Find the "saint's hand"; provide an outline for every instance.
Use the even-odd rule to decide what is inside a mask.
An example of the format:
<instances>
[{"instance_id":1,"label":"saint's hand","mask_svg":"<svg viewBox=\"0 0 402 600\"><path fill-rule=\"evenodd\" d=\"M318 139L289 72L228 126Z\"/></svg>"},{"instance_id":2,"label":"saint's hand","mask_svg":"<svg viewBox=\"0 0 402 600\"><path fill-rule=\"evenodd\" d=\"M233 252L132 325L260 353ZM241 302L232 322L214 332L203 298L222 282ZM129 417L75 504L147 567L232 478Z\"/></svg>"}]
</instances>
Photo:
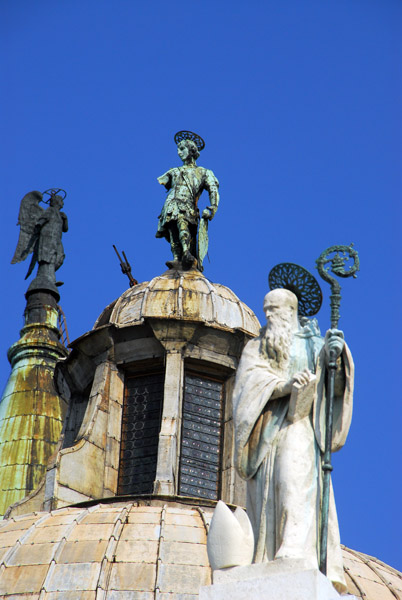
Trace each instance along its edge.
<instances>
[{"instance_id":1,"label":"saint's hand","mask_svg":"<svg viewBox=\"0 0 402 600\"><path fill-rule=\"evenodd\" d=\"M292 387L294 383L296 383L300 385L306 385L310 381L312 373L307 368L302 371L295 374L289 381Z\"/></svg>"},{"instance_id":2,"label":"saint's hand","mask_svg":"<svg viewBox=\"0 0 402 600\"><path fill-rule=\"evenodd\" d=\"M342 331L335 329L331 329L326 332L325 341L325 349L327 361L331 359L335 360L339 357L343 350L344 346L344 335Z\"/></svg>"},{"instance_id":3,"label":"saint's hand","mask_svg":"<svg viewBox=\"0 0 402 600\"><path fill-rule=\"evenodd\" d=\"M284 382L280 382L277 386L272 397L276 398L285 396L291 393L294 384L303 385L308 384L311 378L312 374L307 368L302 371L298 372L291 377L288 381Z\"/></svg>"}]
</instances>

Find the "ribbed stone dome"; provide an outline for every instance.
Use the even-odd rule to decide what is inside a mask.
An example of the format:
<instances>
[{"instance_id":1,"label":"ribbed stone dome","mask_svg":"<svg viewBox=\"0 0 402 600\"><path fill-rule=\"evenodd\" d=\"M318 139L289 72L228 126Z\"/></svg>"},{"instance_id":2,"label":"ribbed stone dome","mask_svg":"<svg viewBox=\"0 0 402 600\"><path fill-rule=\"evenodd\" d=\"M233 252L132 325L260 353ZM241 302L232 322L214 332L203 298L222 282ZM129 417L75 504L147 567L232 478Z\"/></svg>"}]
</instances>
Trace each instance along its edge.
<instances>
[{"instance_id":1,"label":"ribbed stone dome","mask_svg":"<svg viewBox=\"0 0 402 600\"><path fill-rule=\"evenodd\" d=\"M100 597L106 600L122 600L128 598L139 600L153 600L156 594L162 600L197 600L199 587L211 584L211 574L206 551L206 536L213 508L196 504L192 501L182 502L155 500L111 500L86 506L64 508L48 513L27 514L3 521L0 525L0 594L15 600L31 598L46 600L93 600ZM402 594L402 574L376 559L343 547L346 580L349 593L365 600L394 600Z\"/></svg>"},{"instance_id":2,"label":"ribbed stone dome","mask_svg":"<svg viewBox=\"0 0 402 600\"><path fill-rule=\"evenodd\" d=\"M230 289L223 285L209 282L198 270L180 271L171 269L153 279L149 282L143 282L129 289L113 303L106 308L96 322L94 328L110 323L120 327L140 324L147 318L170 319L185 321L201 322L212 327L225 330L239 330L254 336L258 334L260 328L260 324L253 311L244 304Z\"/></svg>"}]
</instances>

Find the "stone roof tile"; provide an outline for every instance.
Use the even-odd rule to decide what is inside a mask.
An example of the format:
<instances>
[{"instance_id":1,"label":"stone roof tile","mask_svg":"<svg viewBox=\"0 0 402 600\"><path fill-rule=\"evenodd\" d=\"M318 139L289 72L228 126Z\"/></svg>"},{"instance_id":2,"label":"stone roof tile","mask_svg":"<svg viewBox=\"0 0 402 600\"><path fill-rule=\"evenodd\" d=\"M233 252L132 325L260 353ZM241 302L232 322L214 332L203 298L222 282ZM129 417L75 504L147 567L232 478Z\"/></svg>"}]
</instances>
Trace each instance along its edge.
<instances>
[{"instance_id":1,"label":"stone roof tile","mask_svg":"<svg viewBox=\"0 0 402 600\"><path fill-rule=\"evenodd\" d=\"M162 563L159 568L157 584L159 588L160 592L180 594L192 593L197 587L211 584L211 579L210 568L202 567L191 565L182 565L164 564Z\"/></svg>"},{"instance_id":2,"label":"stone roof tile","mask_svg":"<svg viewBox=\"0 0 402 600\"><path fill-rule=\"evenodd\" d=\"M58 542L66 531L68 525L59 525L53 526L51 525L47 527L36 527L30 534L29 539L29 543L36 543L38 544L48 542Z\"/></svg>"},{"instance_id":3,"label":"stone roof tile","mask_svg":"<svg viewBox=\"0 0 402 600\"><path fill-rule=\"evenodd\" d=\"M165 541L188 542L203 544L206 544L206 533L204 528L197 527L175 526L171 525L167 525L164 530L163 535Z\"/></svg>"},{"instance_id":4,"label":"stone roof tile","mask_svg":"<svg viewBox=\"0 0 402 600\"><path fill-rule=\"evenodd\" d=\"M138 523L159 524L161 517L160 510L157 512L139 512L135 511L130 513L128 517L128 523L133 523L131 524Z\"/></svg>"},{"instance_id":5,"label":"stone roof tile","mask_svg":"<svg viewBox=\"0 0 402 600\"><path fill-rule=\"evenodd\" d=\"M57 564L65 563L98 562L102 562L106 551L108 540L93 540L89 541L67 541L63 546L57 560Z\"/></svg>"},{"instance_id":6,"label":"stone roof tile","mask_svg":"<svg viewBox=\"0 0 402 600\"><path fill-rule=\"evenodd\" d=\"M160 527L159 525L144 523L132 524L134 523L127 523L124 528L120 538L122 540L154 540L158 541L160 536Z\"/></svg>"},{"instance_id":7,"label":"stone roof tile","mask_svg":"<svg viewBox=\"0 0 402 600\"><path fill-rule=\"evenodd\" d=\"M14 566L6 567L2 573L0 579L0 594L5 594L12 592L15 594L31 592L32 593L40 593L42 586L49 568L48 564L45 565L34 565Z\"/></svg>"},{"instance_id":8,"label":"stone roof tile","mask_svg":"<svg viewBox=\"0 0 402 600\"><path fill-rule=\"evenodd\" d=\"M96 590L96 588L100 572L101 563L71 563L69 564L53 564L50 568L43 587L46 592L57 591L87 591Z\"/></svg>"},{"instance_id":9,"label":"stone roof tile","mask_svg":"<svg viewBox=\"0 0 402 600\"><path fill-rule=\"evenodd\" d=\"M116 562L125 562L129 559L134 562L145 562L156 563L158 553L159 541L141 540L128 540L120 539L117 546L115 557Z\"/></svg>"},{"instance_id":10,"label":"stone roof tile","mask_svg":"<svg viewBox=\"0 0 402 600\"><path fill-rule=\"evenodd\" d=\"M156 565L149 563L142 563L120 562L112 565L111 575L109 589L121 591L146 591L153 592L155 585Z\"/></svg>"},{"instance_id":11,"label":"stone roof tile","mask_svg":"<svg viewBox=\"0 0 402 600\"><path fill-rule=\"evenodd\" d=\"M113 523L93 523L87 524L83 522L76 527L72 530L68 537L68 541L99 540L108 540L110 537L113 530Z\"/></svg>"},{"instance_id":12,"label":"stone roof tile","mask_svg":"<svg viewBox=\"0 0 402 600\"><path fill-rule=\"evenodd\" d=\"M160 558L163 563L167 563L179 565L188 565L203 566L209 568L209 563L205 544L173 542L164 541L160 549Z\"/></svg>"},{"instance_id":13,"label":"stone roof tile","mask_svg":"<svg viewBox=\"0 0 402 600\"><path fill-rule=\"evenodd\" d=\"M5 565L8 566L36 565L43 564L49 564L54 556L57 544L53 543L40 543L38 544L24 544L17 548L16 552L12 553L9 558L5 560Z\"/></svg>"}]
</instances>

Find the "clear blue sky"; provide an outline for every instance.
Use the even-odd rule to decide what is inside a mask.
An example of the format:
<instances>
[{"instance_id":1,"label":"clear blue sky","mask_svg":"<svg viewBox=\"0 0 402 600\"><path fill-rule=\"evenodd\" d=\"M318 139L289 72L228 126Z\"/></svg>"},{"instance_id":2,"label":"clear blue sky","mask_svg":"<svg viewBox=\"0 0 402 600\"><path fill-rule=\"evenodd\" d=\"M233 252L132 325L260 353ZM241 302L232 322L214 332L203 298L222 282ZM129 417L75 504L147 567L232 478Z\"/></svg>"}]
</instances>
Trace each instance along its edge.
<instances>
[{"instance_id":1,"label":"clear blue sky","mask_svg":"<svg viewBox=\"0 0 402 600\"><path fill-rule=\"evenodd\" d=\"M64 282L61 301L72 339L89 330L102 309L128 287L111 246L126 250L136 279L145 281L163 272L170 253L166 241L153 238L165 193L155 178L178 163L172 135L180 129L197 131L207 142L198 163L213 170L221 183L221 206L210 228L210 263L206 262L205 276L228 286L263 319L262 306L269 271L277 262L293 261L313 271L316 257L329 245L355 243L362 262L358 280L344 280L340 323L357 362L354 420L346 447L336 457L333 478L343 543L402 569L400 517L401 498L400 323L400 261L402 3L398 0L339 0L335 2L300 0L161 2L78 0L1 2L0 13L2 103L0 161L2 198L1 247L1 338L0 379L5 385L9 372L6 350L18 338L25 302L27 264L9 265L18 237L16 223L20 199L29 190L60 186L68 191L65 206L71 229L63 238L67 257L58 275ZM318 317L323 331L329 326L328 285L323 282L324 305Z\"/></svg>"}]
</instances>

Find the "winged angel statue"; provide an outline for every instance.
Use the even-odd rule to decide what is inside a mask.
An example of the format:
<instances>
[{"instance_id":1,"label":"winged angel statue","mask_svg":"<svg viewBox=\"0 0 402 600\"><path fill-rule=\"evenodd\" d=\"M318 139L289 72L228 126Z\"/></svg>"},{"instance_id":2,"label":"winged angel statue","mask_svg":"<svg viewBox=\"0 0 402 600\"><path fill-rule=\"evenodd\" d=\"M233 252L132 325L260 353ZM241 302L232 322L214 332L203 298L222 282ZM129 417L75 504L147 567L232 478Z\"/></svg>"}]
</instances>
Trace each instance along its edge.
<instances>
[{"instance_id":1,"label":"winged angel statue","mask_svg":"<svg viewBox=\"0 0 402 600\"><path fill-rule=\"evenodd\" d=\"M55 272L60 268L63 263L65 256L61 240L63 232L68 232L68 222L66 214L61 211L64 205L65 191L58 189L52 189L45 192L33 191L26 194L21 201L18 219L18 224L20 228L19 240L11 263L13 264L24 261L32 252L32 258L25 279L29 278L37 262L38 266L37 275L30 285L29 290L36 289L50 289L56 291L55 286L61 285L61 282L56 282ZM47 209L42 208L39 203L43 201L49 205ZM51 197L47 201L43 200L43 194L47 194Z\"/></svg>"}]
</instances>

